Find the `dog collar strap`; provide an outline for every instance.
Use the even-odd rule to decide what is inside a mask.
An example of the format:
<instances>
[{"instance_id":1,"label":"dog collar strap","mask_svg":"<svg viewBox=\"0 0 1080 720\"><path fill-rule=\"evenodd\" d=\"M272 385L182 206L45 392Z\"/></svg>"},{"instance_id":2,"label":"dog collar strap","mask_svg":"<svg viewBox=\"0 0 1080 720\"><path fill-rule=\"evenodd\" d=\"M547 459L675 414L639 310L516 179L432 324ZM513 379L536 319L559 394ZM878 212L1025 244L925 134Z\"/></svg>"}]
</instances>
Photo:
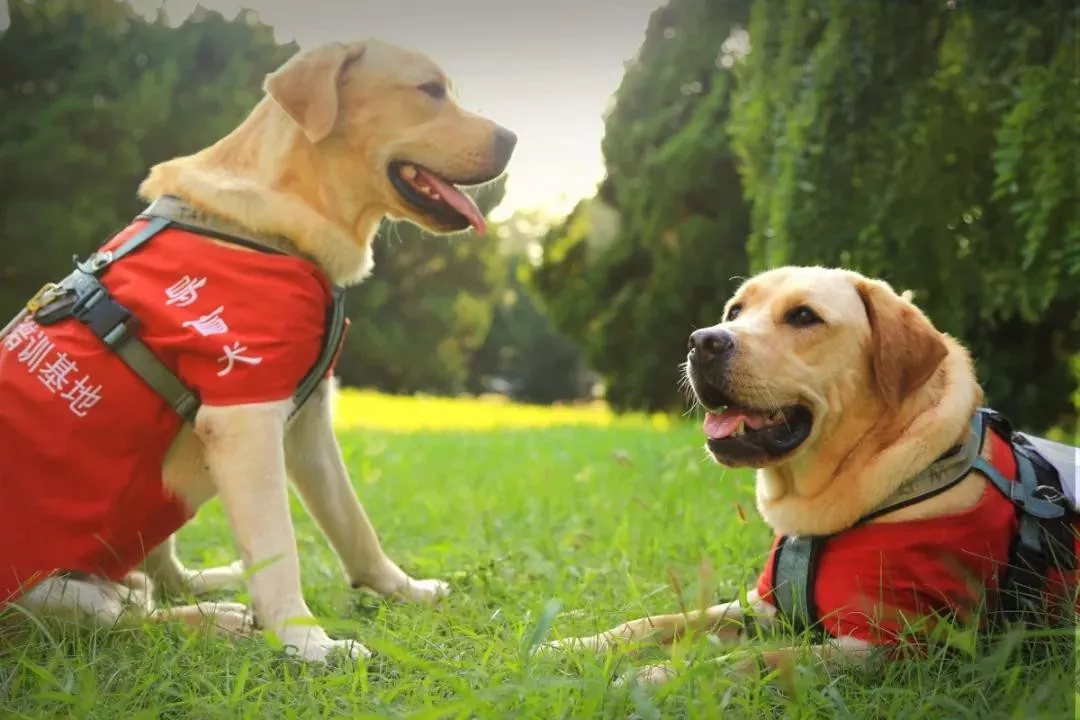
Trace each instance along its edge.
<instances>
[{"instance_id":1,"label":"dog collar strap","mask_svg":"<svg viewBox=\"0 0 1080 720\"><path fill-rule=\"evenodd\" d=\"M141 219L162 218L168 220L174 227L215 239L268 253L301 256L300 252L293 243L284 238L249 233L235 224L200 212L179 198L165 195L155 200L139 215Z\"/></svg>"},{"instance_id":2,"label":"dog collar strap","mask_svg":"<svg viewBox=\"0 0 1080 720\"><path fill-rule=\"evenodd\" d=\"M963 480L975 465L982 449L984 430L982 412L976 412L971 422L969 436L962 445L949 451L925 469L902 483L892 494L859 520L857 524L862 524L873 519L931 498L951 488Z\"/></svg>"},{"instance_id":3,"label":"dog collar strap","mask_svg":"<svg viewBox=\"0 0 1080 720\"><path fill-rule=\"evenodd\" d=\"M780 617L790 624L790 631L801 633L817 628L819 619L813 595L818 560L826 538L822 536L786 536L780 539L773 557L773 601Z\"/></svg>"}]
</instances>

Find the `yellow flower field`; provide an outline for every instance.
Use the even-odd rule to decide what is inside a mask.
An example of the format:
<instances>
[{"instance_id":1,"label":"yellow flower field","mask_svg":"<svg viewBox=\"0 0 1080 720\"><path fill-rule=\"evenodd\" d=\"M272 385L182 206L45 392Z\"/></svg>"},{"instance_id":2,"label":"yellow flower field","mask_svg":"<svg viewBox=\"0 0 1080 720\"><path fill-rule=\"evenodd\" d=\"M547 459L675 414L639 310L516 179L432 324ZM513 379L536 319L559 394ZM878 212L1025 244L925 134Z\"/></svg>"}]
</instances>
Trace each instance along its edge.
<instances>
[{"instance_id":1,"label":"yellow flower field","mask_svg":"<svg viewBox=\"0 0 1080 720\"><path fill-rule=\"evenodd\" d=\"M492 430L514 428L533 428L567 425L608 426L612 424L646 426L662 429L670 426L672 420L666 415L618 415L602 403L555 406L530 405L514 403L502 396L487 396L454 398L427 396L395 396L367 390L343 389L339 395L336 411L336 425L339 430L372 429L400 432L440 430Z\"/></svg>"}]
</instances>

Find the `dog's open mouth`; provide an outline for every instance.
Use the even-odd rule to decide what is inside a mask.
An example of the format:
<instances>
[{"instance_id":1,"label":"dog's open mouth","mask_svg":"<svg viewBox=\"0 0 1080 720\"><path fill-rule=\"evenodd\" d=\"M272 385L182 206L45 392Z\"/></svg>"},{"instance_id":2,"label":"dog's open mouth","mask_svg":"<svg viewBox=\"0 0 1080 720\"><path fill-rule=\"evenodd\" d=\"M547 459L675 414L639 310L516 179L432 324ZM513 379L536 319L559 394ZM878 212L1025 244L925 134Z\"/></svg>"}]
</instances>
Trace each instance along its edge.
<instances>
[{"instance_id":1,"label":"dog's open mouth","mask_svg":"<svg viewBox=\"0 0 1080 720\"><path fill-rule=\"evenodd\" d=\"M435 222L441 227L453 230L462 230L471 226L479 233L485 234L487 229L483 214L473 199L464 193L456 184L421 166L405 162L395 161L388 167L388 177L394 188L408 204Z\"/></svg>"},{"instance_id":2,"label":"dog's open mouth","mask_svg":"<svg viewBox=\"0 0 1080 720\"><path fill-rule=\"evenodd\" d=\"M728 404L723 407L707 412L704 425L708 448L718 460L727 464L756 464L763 461L778 459L792 452L809 437L813 424L813 416L809 409L801 405L793 405L769 411Z\"/></svg>"}]
</instances>

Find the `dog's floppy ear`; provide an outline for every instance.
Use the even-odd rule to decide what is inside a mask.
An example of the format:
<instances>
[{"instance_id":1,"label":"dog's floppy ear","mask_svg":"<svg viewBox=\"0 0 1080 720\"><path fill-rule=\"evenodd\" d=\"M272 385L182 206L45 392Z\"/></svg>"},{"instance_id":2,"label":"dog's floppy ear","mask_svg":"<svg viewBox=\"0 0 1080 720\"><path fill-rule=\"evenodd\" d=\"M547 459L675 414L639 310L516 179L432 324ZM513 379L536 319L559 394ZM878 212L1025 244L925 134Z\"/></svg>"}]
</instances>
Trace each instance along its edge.
<instances>
[{"instance_id":1,"label":"dog's floppy ear","mask_svg":"<svg viewBox=\"0 0 1080 720\"><path fill-rule=\"evenodd\" d=\"M341 71L347 62L356 58L359 53L351 52L342 43L329 43L295 56L267 77L264 83L264 90L300 127L312 143L317 143L328 136L336 124L339 108L338 88Z\"/></svg>"},{"instance_id":2,"label":"dog's floppy ear","mask_svg":"<svg viewBox=\"0 0 1080 720\"><path fill-rule=\"evenodd\" d=\"M860 280L855 287L865 307L871 331L871 365L878 392L888 408L898 408L905 398L927 382L947 355L948 350L940 334L922 312L905 297L897 295L887 283L870 280Z\"/></svg>"}]
</instances>

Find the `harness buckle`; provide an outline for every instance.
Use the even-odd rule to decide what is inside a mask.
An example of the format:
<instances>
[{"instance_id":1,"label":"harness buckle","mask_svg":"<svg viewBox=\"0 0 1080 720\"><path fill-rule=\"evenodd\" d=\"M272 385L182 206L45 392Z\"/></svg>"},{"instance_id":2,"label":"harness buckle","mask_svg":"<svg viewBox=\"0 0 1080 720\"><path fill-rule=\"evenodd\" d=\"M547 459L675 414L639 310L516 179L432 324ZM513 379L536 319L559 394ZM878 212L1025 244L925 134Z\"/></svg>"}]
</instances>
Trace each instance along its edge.
<instances>
[{"instance_id":1,"label":"harness buckle","mask_svg":"<svg viewBox=\"0 0 1080 720\"><path fill-rule=\"evenodd\" d=\"M97 251L91 255L84 261L76 261L76 267L85 274L96 276L105 268L113 262L114 257L112 251Z\"/></svg>"},{"instance_id":2,"label":"harness buckle","mask_svg":"<svg viewBox=\"0 0 1080 720\"><path fill-rule=\"evenodd\" d=\"M66 290L61 294L57 295L50 301L42 305L32 315L34 321L43 326L53 325L71 316L78 299L73 292Z\"/></svg>"},{"instance_id":3,"label":"harness buckle","mask_svg":"<svg viewBox=\"0 0 1080 720\"><path fill-rule=\"evenodd\" d=\"M137 319L124 307L113 301L103 286L99 286L79 302L71 313L109 347L114 348L123 343L133 332L137 324Z\"/></svg>"}]
</instances>

